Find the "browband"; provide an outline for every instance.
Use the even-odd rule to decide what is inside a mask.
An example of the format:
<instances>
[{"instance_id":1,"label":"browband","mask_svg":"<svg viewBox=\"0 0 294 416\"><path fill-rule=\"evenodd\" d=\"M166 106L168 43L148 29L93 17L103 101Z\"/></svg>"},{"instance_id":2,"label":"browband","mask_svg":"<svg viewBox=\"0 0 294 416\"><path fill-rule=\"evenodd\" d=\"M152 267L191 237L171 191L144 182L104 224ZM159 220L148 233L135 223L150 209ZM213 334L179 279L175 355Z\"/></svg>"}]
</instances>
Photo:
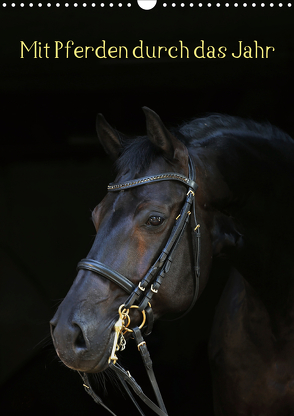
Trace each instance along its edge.
<instances>
[{"instance_id":1,"label":"browband","mask_svg":"<svg viewBox=\"0 0 294 416\"><path fill-rule=\"evenodd\" d=\"M196 192L198 186L194 180L187 177L179 173L167 172L167 173L151 176L143 177L141 178L119 183L110 183L108 186L108 191L115 191L127 189L133 187L135 187L149 183L157 182L167 180L174 180L179 181L191 188Z\"/></svg>"}]
</instances>

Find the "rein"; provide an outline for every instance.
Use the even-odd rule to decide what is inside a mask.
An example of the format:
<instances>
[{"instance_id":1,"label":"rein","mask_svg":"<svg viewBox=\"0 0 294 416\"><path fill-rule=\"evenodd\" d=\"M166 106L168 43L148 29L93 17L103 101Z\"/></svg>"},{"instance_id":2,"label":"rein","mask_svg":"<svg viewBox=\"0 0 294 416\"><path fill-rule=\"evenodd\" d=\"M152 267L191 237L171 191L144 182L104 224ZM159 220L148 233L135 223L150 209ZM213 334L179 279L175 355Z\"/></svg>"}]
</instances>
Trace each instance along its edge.
<instances>
[{"instance_id":1,"label":"rein","mask_svg":"<svg viewBox=\"0 0 294 416\"><path fill-rule=\"evenodd\" d=\"M143 416L144 414L130 391L129 386L158 416L168 416L153 370L151 358L142 334L147 335L151 333L154 321L151 303L153 295L157 293L165 275L170 269L174 254L183 234L190 217L192 217L192 232L194 267L194 295L191 303L184 315L192 309L198 297L199 290L200 270L200 226L197 222L195 208L195 194L198 187L195 181L196 177L195 169L189 157L189 177L174 172L140 178L120 183L110 183L107 191L114 192L156 182L170 180L179 181L188 187L184 204L176 220L166 245L157 259L137 286L136 286L126 277L104 264L92 259L84 259L79 262L77 268L91 271L104 277L120 286L129 296L124 304L119 307L119 318L114 326L114 339L112 351L108 361L110 368L114 371L139 412ZM127 332L131 332L136 342L148 376L157 400L158 406L147 397L130 373L122 368L117 362L116 352L125 348L126 342L124 336ZM102 401L93 390L89 382L87 374L80 374L83 380L85 389L95 402L101 405L113 415L115 415ZM129 311L134 307L142 313L142 322L140 326L132 329L128 328L130 322Z\"/></svg>"}]
</instances>

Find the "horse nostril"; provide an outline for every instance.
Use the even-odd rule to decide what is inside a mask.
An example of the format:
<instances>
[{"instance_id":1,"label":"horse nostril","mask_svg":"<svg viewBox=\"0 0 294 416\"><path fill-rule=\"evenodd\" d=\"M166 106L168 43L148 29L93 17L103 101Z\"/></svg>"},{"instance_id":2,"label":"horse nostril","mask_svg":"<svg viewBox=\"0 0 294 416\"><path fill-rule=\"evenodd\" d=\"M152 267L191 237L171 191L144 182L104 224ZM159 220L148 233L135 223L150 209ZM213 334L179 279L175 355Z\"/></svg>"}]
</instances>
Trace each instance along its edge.
<instances>
[{"instance_id":1,"label":"horse nostril","mask_svg":"<svg viewBox=\"0 0 294 416\"><path fill-rule=\"evenodd\" d=\"M85 339L82 331L78 324L74 324L74 326L78 329L78 333L74 343L75 346L80 349L86 349L87 347Z\"/></svg>"}]
</instances>

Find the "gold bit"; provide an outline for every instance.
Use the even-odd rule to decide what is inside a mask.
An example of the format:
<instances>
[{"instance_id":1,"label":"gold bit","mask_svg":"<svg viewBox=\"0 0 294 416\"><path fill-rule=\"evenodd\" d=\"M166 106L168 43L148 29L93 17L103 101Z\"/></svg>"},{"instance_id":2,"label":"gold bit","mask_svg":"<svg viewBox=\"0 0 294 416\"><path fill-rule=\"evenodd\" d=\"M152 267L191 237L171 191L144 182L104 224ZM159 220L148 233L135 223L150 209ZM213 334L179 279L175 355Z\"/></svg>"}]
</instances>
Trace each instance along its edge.
<instances>
[{"instance_id":1,"label":"gold bit","mask_svg":"<svg viewBox=\"0 0 294 416\"><path fill-rule=\"evenodd\" d=\"M116 353L119 337L123 327L123 319L120 317L114 326L115 335L114 337L114 341L111 354L109 358L108 363L113 362L114 365L118 359L117 355L116 357Z\"/></svg>"}]
</instances>

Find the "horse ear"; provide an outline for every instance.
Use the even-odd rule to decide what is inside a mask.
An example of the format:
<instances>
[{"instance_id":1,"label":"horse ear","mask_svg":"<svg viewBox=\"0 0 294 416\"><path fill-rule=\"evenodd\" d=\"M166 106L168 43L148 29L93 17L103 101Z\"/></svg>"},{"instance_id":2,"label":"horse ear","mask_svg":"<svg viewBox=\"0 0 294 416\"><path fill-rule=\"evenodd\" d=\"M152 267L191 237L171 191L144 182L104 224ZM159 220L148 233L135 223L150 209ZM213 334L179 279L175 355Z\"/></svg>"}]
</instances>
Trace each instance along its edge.
<instances>
[{"instance_id":1,"label":"horse ear","mask_svg":"<svg viewBox=\"0 0 294 416\"><path fill-rule=\"evenodd\" d=\"M163 152L165 158L171 161L178 161L182 166L187 166L188 160L188 152L186 146L175 137L164 125L162 121L158 115L153 111L147 107L142 107L146 117L147 133L149 140L158 148Z\"/></svg>"},{"instance_id":2,"label":"horse ear","mask_svg":"<svg viewBox=\"0 0 294 416\"><path fill-rule=\"evenodd\" d=\"M117 160L120 155L122 150L122 146L121 139L122 135L116 130L111 127L105 119L102 114L98 114L96 118L96 129L99 140L107 154L108 154L113 161Z\"/></svg>"}]
</instances>

